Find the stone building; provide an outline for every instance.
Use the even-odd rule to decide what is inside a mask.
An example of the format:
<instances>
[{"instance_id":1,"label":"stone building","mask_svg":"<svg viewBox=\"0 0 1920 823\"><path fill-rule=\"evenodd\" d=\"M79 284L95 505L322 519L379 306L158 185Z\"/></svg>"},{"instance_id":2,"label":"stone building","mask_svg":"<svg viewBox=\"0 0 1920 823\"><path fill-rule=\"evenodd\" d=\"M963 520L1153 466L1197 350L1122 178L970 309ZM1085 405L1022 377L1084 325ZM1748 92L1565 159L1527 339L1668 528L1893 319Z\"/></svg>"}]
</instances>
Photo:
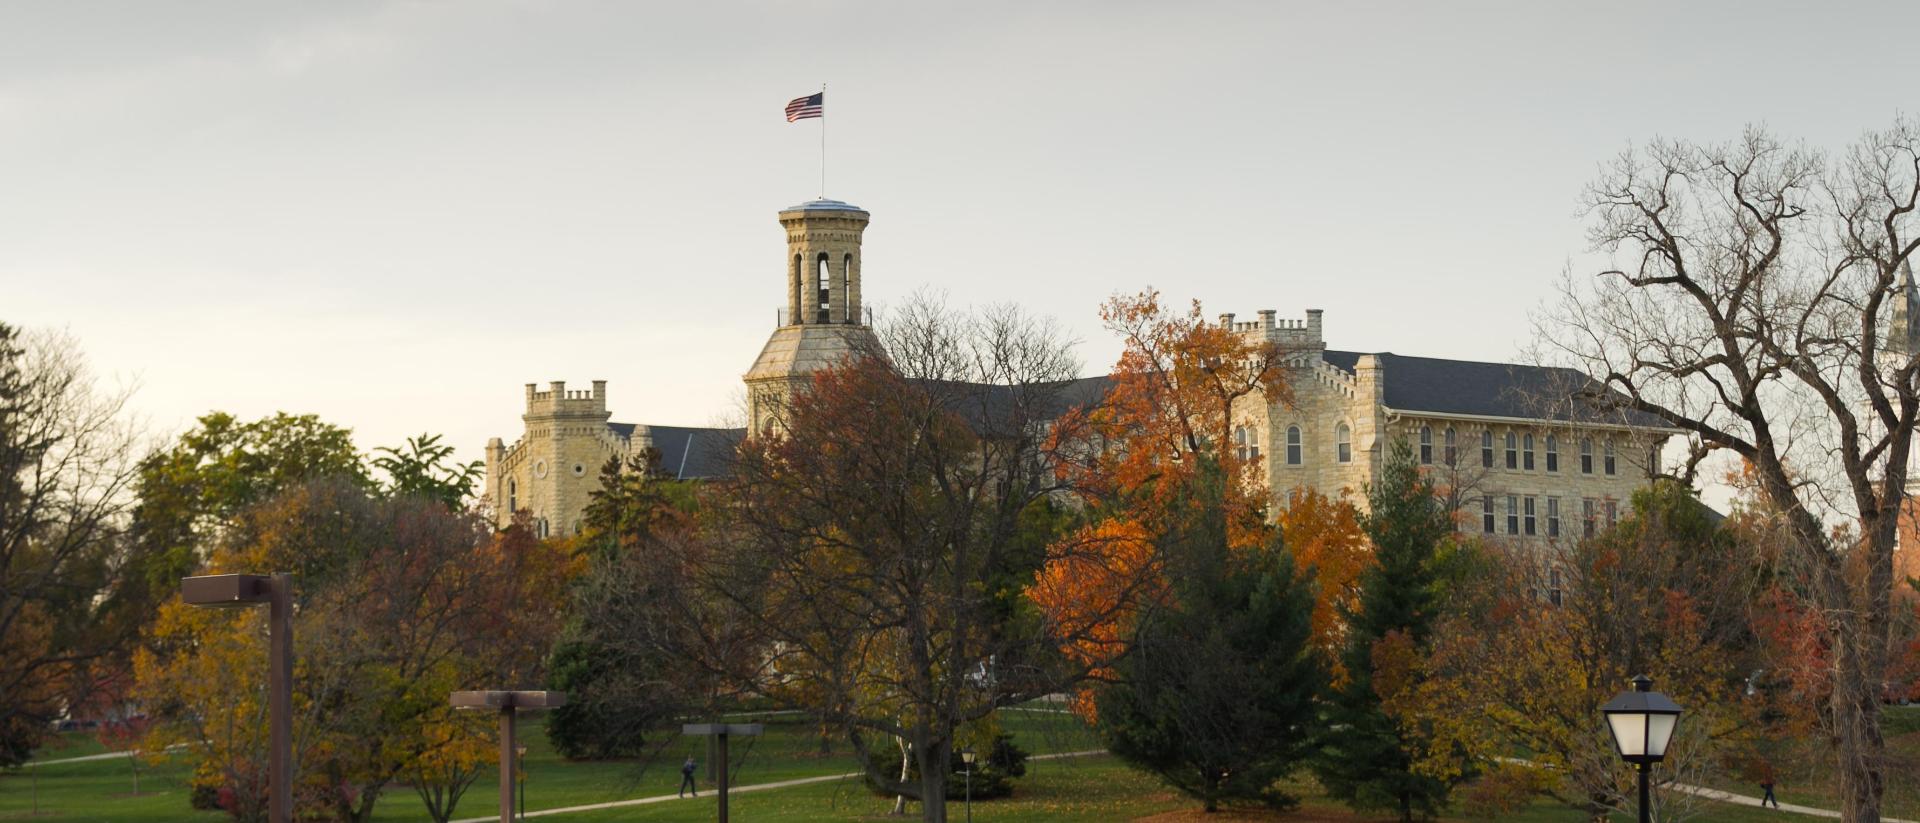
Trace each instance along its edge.
<instances>
[{"instance_id":1,"label":"stone building","mask_svg":"<svg viewBox=\"0 0 1920 823\"><path fill-rule=\"evenodd\" d=\"M1618 517L1631 494L1658 464L1660 444L1674 432L1641 415L1599 414L1572 399L1587 379L1569 370L1326 349L1323 312L1310 309L1303 319L1280 320L1272 309L1248 323L1223 314L1219 322L1253 339L1271 341L1286 353L1294 396L1291 404L1247 397L1233 436L1242 455L1259 459L1278 506L1298 487L1356 494L1377 477L1390 439L1405 437L1448 491L1465 528L1517 541L1550 541L1589 533ZM486 446L487 490L503 525L524 508L543 535L576 531L604 461L658 449L662 467L685 479L723 474L727 455L748 430L611 423L604 380L588 391L573 391L556 381L545 392L527 384L523 434L510 448L496 438ZM861 298L861 242L871 214L842 201L815 200L778 212L788 245L783 260L787 302L774 331L745 376L751 430L774 426L778 405L807 374L877 343Z\"/></svg>"},{"instance_id":2,"label":"stone building","mask_svg":"<svg viewBox=\"0 0 1920 823\"><path fill-rule=\"evenodd\" d=\"M592 492L599 488L601 467L612 457L625 461L655 449L661 467L679 477L693 479L714 477L723 470L726 455L745 433L740 429L678 427L610 422L605 381L594 380L590 391L568 390L563 380L550 383L547 391L538 391L536 384L526 384L523 436L509 448L497 437L486 444L484 493L497 511L497 525L505 528L522 509L529 514L535 532L542 537L577 534Z\"/></svg>"},{"instance_id":3,"label":"stone building","mask_svg":"<svg viewBox=\"0 0 1920 823\"><path fill-rule=\"evenodd\" d=\"M1223 314L1218 322L1256 340L1271 341L1283 352L1293 396L1291 404L1251 398L1240 406L1233 436L1240 456L1255 459L1278 506L1286 506L1293 489L1314 489L1330 495L1351 494L1358 504L1366 484L1377 481L1391 441L1403 438L1445 496L1461 529L1490 536L1495 542L1539 546L1592 534L1622 516L1633 492L1660 469L1662 443L1681 432L1646 414L1602 411L1578 398L1592 383L1579 372L1556 368L1329 349L1324 345L1324 313L1310 309L1302 320L1280 320L1268 309L1250 323ZM1543 569L1549 597L1557 586L1557 571Z\"/></svg>"}]
</instances>

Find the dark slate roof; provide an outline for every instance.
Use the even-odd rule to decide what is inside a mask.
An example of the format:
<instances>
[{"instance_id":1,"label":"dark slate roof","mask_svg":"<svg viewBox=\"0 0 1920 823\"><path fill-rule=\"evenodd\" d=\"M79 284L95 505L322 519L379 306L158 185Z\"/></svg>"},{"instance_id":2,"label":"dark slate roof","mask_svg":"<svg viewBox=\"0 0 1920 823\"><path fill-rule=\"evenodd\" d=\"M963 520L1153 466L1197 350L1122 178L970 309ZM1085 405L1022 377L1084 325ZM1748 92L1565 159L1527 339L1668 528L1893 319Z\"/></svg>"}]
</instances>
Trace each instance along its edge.
<instances>
[{"instance_id":1,"label":"dark slate roof","mask_svg":"<svg viewBox=\"0 0 1920 823\"><path fill-rule=\"evenodd\" d=\"M1652 415L1624 409L1608 409L1579 394L1596 389L1599 385L1586 375L1572 369L1406 356L1389 353L1375 353L1384 369L1385 405L1398 411L1554 420L1594 424L1667 428L1666 422ZM1325 362L1351 374L1363 352L1326 350L1323 354Z\"/></svg>"},{"instance_id":2,"label":"dark slate roof","mask_svg":"<svg viewBox=\"0 0 1920 823\"><path fill-rule=\"evenodd\" d=\"M988 430L987 422L997 425L1012 421L1024 422L1057 418L1071 409L1098 405L1113 385L1108 375L1048 383L1035 383L1019 387L951 381L915 381L940 398L948 408L960 415L977 431ZM1021 403L1029 404L1031 408L1019 409Z\"/></svg>"},{"instance_id":3,"label":"dark slate roof","mask_svg":"<svg viewBox=\"0 0 1920 823\"><path fill-rule=\"evenodd\" d=\"M728 467L737 446L745 436L745 428L704 428L651 425L650 429L654 446L661 453L661 467L682 479L708 479L726 476L730 472ZM632 438L637 424L612 422L608 426L623 438Z\"/></svg>"}]
</instances>

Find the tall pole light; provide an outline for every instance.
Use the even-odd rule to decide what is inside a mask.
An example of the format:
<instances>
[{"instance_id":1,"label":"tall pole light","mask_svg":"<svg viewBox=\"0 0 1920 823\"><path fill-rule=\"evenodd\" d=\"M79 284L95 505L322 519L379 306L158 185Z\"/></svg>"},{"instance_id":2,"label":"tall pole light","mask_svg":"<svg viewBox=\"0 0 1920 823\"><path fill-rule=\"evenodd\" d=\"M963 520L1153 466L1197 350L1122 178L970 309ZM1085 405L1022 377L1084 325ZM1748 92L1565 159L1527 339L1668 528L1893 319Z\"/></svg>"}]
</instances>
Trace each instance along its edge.
<instances>
[{"instance_id":1,"label":"tall pole light","mask_svg":"<svg viewBox=\"0 0 1920 823\"><path fill-rule=\"evenodd\" d=\"M1643 674L1632 678L1632 690L1622 693L1602 707L1617 750L1623 760L1633 765L1638 776L1639 818L1640 823L1651 823L1649 776L1652 765L1664 759L1682 712L1681 707L1663 694L1652 691L1652 680Z\"/></svg>"},{"instance_id":2,"label":"tall pole light","mask_svg":"<svg viewBox=\"0 0 1920 823\"><path fill-rule=\"evenodd\" d=\"M962 749L961 754L965 769L965 813L967 823L971 823L971 774L977 757L972 747Z\"/></svg>"},{"instance_id":3,"label":"tall pole light","mask_svg":"<svg viewBox=\"0 0 1920 823\"><path fill-rule=\"evenodd\" d=\"M759 736L764 730L763 724L736 724L712 723L708 724L683 724L682 733L691 736L707 736L714 739L717 751L711 764L718 766L716 773L717 817L718 823L729 823L729 770L728 740L730 736Z\"/></svg>"},{"instance_id":4,"label":"tall pole light","mask_svg":"<svg viewBox=\"0 0 1920 823\"><path fill-rule=\"evenodd\" d=\"M516 761L519 772L517 776L519 781L518 792L518 820L524 821L526 813L525 806L525 785L528 773L525 763L525 756L528 750L527 745L521 744L516 747Z\"/></svg>"},{"instance_id":5,"label":"tall pole light","mask_svg":"<svg viewBox=\"0 0 1920 823\"><path fill-rule=\"evenodd\" d=\"M518 749L515 737L516 711L556 708L565 704L565 693L554 691L459 691L451 693L449 700L452 707L459 709L497 709L500 724L499 759L500 766L499 785L499 818L502 823L511 823L514 819L516 784L515 766Z\"/></svg>"},{"instance_id":6,"label":"tall pole light","mask_svg":"<svg viewBox=\"0 0 1920 823\"><path fill-rule=\"evenodd\" d=\"M292 643L292 574L278 573L272 575L234 574L182 578L181 594L183 602L192 605L216 608L237 608L269 603L269 709L270 741L269 768L269 820L273 823L292 823L292 718L291 701L293 660Z\"/></svg>"}]
</instances>

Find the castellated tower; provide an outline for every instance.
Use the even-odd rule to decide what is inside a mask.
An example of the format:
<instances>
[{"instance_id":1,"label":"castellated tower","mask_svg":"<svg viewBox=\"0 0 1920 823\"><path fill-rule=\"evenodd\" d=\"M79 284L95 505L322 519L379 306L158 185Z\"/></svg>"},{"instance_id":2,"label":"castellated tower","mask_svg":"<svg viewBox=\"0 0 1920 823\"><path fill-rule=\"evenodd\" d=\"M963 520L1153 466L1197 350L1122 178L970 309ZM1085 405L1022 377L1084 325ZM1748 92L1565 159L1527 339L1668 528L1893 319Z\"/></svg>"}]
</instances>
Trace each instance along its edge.
<instances>
[{"instance_id":1,"label":"castellated tower","mask_svg":"<svg viewBox=\"0 0 1920 823\"><path fill-rule=\"evenodd\" d=\"M878 350L869 315L861 302L861 240L871 215L863 209L837 200L815 200L780 211L779 220L787 235L786 271L787 303L779 324L744 379L748 389L750 431L765 431L779 422L780 408L795 386L813 371L836 364L858 349Z\"/></svg>"},{"instance_id":2,"label":"castellated tower","mask_svg":"<svg viewBox=\"0 0 1920 823\"><path fill-rule=\"evenodd\" d=\"M524 437L508 449L495 437L486 447L487 491L502 515L502 526L521 508L531 514L535 531L540 536L571 534L579 530L576 521L599 484L599 469L609 457L625 453L625 446L609 430L605 380L594 380L590 391L568 390L564 381L552 381L547 391L538 391L536 384L525 384Z\"/></svg>"}]
</instances>

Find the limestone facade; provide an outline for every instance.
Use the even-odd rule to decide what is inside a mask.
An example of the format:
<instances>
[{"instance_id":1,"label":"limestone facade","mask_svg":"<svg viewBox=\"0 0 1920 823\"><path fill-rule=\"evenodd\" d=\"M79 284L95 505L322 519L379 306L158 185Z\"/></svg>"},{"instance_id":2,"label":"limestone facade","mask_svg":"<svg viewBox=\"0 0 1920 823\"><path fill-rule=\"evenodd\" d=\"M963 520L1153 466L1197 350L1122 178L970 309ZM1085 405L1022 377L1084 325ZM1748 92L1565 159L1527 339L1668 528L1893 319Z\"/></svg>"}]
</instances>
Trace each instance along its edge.
<instances>
[{"instance_id":1,"label":"limestone facade","mask_svg":"<svg viewBox=\"0 0 1920 823\"><path fill-rule=\"evenodd\" d=\"M501 526L510 522L514 513L523 509L530 513L536 533L543 536L575 533L592 491L598 488L600 467L612 456L626 457L631 447L609 428L605 381L594 380L590 391L568 390L564 381L553 381L543 393L533 384L525 385L524 433L509 449L496 437L488 442L485 455L488 496L499 513Z\"/></svg>"},{"instance_id":2,"label":"limestone facade","mask_svg":"<svg viewBox=\"0 0 1920 823\"><path fill-rule=\"evenodd\" d=\"M861 242L871 214L841 201L815 200L780 211L779 220L786 232L788 301L778 326L743 379L747 387L749 430L764 431L778 423L780 405L811 372L839 363L856 351L879 352L870 324L870 316L861 303Z\"/></svg>"},{"instance_id":3,"label":"limestone facade","mask_svg":"<svg viewBox=\"0 0 1920 823\"><path fill-rule=\"evenodd\" d=\"M1234 315L1221 315L1220 322L1252 340L1274 343L1283 353L1293 397L1290 403L1250 397L1241 404L1234 434L1236 449L1258 461L1276 507L1286 507L1295 489L1311 489L1364 504L1364 487L1377 480L1389 446L1396 439L1406 439L1417 459L1455 506L1458 528L1506 544L1541 547L1580 538L1624 515L1631 497L1661 467L1661 445L1678 431L1643 417L1575 413L1560 403L1543 402L1543 395L1563 395L1573 373L1530 366L1406 357L1388 353L1340 352L1325 348L1323 312L1310 309L1302 319L1282 320L1267 309L1253 322L1237 322Z\"/></svg>"},{"instance_id":4,"label":"limestone facade","mask_svg":"<svg viewBox=\"0 0 1920 823\"><path fill-rule=\"evenodd\" d=\"M1526 393L1551 394L1562 373L1534 367L1328 350L1322 311L1309 309L1301 319L1280 319L1274 310L1262 310L1254 322L1222 314L1220 323L1255 341L1271 342L1284 353L1292 399L1242 398L1233 438L1244 456L1256 456L1276 506L1285 506L1295 489L1310 488L1364 502L1364 487L1377 480L1389 442L1405 437L1456 505L1460 528L1529 546L1573 539L1620 516L1659 458L1659 444L1676 432L1639 419L1603 418L1527 401ZM854 351L879 351L861 296L861 242L871 214L844 202L818 199L779 212L787 243L784 263L787 301L778 325L743 379L748 392L748 429L699 429L611 423L604 380L588 391L571 391L556 381L545 391L526 385L523 436L509 448L493 438L486 448L486 490L503 526L525 509L543 536L576 532L605 462L655 449L670 453L662 466L685 478L724 474L723 461L695 450L721 451L747 433L777 427L782 403L810 373L842 361Z\"/></svg>"}]
</instances>

